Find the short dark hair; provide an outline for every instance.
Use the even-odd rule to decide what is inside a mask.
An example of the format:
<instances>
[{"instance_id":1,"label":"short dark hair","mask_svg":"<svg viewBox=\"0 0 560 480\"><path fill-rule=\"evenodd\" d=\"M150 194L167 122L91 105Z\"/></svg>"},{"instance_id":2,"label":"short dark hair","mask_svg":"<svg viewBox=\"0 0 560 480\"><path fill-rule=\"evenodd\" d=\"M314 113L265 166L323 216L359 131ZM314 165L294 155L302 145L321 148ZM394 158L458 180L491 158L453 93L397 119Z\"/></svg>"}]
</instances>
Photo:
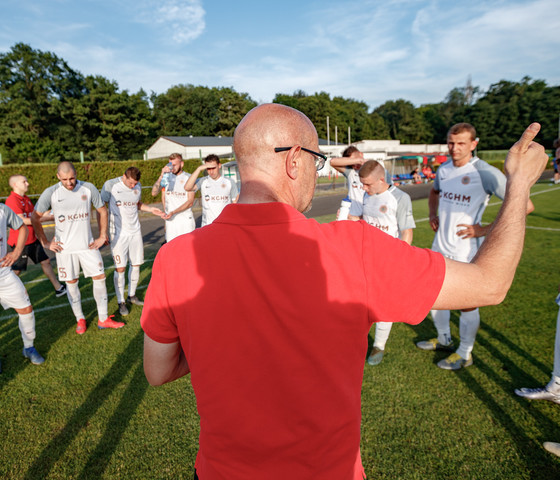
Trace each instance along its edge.
<instances>
[{"instance_id":1,"label":"short dark hair","mask_svg":"<svg viewBox=\"0 0 560 480\"><path fill-rule=\"evenodd\" d=\"M124 173L125 177L130 178L137 181L140 181L141 176L141 172L140 171L137 167L132 166L128 168L127 168Z\"/></svg>"},{"instance_id":2,"label":"short dark hair","mask_svg":"<svg viewBox=\"0 0 560 480\"><path fill-rule=\"evenodd\" d=\"M209 154L204 160L205 163L215 162L216 163L219 165L220 164L220 160L218 156L214 154Z\"/></svg>"},{"instance_id":3,"label":"short dark hair","mask_svg":"<svg viewBox=\"0 0 560 480\"><path fill-rule=\"evenodd\" d=\"M350 157L353 153L358 152L359 152L359 149L357 147L353 146L348 146L343 152L342 156L345 157Z\"/></svg>"},{"instance_id":4,"label":"short dark hair","mask_svg":"<svg viewBox=\"0 0 560 480\"><path fill-rule=\"evenodd\" d=\"M459 134L465 132L469 132L471 136L471 140L475 140L477 136L475 128L470 124L468 123L460 123L453 125L449 130L447 136Z\"/></svg>"},{"instance_id":5,"label":"short dark hair","mask_svg":"<svg viewBox=\"0 0 560 480\"><path fill-rule=\"evenodd\" d=\"M365 178L374 173L375 172L380 169L382 173L384 170L384 168L378 161L374 160L367 160L362 166L359 171L359 174L360 178Z\"/></svg>"}]
</instances>

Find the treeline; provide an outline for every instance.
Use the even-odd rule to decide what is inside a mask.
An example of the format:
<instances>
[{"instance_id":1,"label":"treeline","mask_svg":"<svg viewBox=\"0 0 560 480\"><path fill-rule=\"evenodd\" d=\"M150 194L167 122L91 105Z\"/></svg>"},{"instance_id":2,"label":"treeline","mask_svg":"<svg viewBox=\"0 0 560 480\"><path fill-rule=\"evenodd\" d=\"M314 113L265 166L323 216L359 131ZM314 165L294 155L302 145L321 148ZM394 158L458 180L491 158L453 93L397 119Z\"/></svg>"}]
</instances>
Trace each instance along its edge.
<instances>
[{"instance_id":1,"label":"treeline","mask_svg":"<svg viewBox=\"0 0 560 480\"><path fill-rule=\"evenodd\" d=\"M189 85L176 85L161 94L120 90L118 84L101 76L85 76L74 70L62 59L51 53L33 49L28 45L18 42L9 52L0 54L0 151L4 163L47 162L78 159L81 151L89 161L110 161L142 158L143 153L160 135L231 136L238 122L257 103L246 93L240 93L229 87L213 88ZM500 81L483 92L477 87L454 88L441 103L416 106L402 99L388 101L371 111L366 103L357 100L331 96L324 92L309 95L300 90L290 94L276 94L274 101L302 110L315 124L320 137L327 138L327 116L330 124L330 137L333 142L337 127L339 143L347 143L349 126L352 141L367 139L397 139L404 143L444 143L448 126L459 121L471 122L478 129L482 149L508 149L529 122L538 121L543 125L539 140L549 149L558 132L558 117L560 113L560 86L548 86L544 81L525 77L520 82Z\"/></svg>"}]
</instances>

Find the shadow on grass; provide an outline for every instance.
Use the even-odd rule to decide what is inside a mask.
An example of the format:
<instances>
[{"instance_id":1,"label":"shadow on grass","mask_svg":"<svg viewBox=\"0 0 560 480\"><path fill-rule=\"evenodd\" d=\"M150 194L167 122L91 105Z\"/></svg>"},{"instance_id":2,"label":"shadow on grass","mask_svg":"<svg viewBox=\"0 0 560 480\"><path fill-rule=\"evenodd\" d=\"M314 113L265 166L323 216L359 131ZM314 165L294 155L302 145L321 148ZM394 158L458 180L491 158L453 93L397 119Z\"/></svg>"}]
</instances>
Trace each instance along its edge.
<instances>
[{"instance_id":1,"label":"shadow on grass","mask_svg":"<svg viewBox=\"0 0 560 480\"><path fill-rule=\"evenodd\" d=\"M515 421L510 415L494 398L493 394L480 385L466 368L456 372L460 379L487 407L492 413L494 419L500 423L504 429L509 433L512 440L516 445L520 460L524 462L531 475L532 479L544 479L560 478L560 466L552 462L550 454L545 451L540 444L535 442L529 438L524 429L517 426ZM547 431L547 435L544 439L556 440L560 439L560 430L557 426L553 426L549 420L537 412L532 412L533 416L538 423L540 428ZM476 367L496 384L504 384L497 374L483 360L477 359Z\"/></svg>"},{"instance_id":2,"label":"shadow on grass","mask_svg":"<svg viewBox=\"0 0 560 480\"><path fill-rule=\"evenodd\" d=\"M140 361L132 378L126 390L123 394L120 402L108 423L104 434L95 450L90 456L78 479L101 478L115 450L138 406L142 400L148 387L148 383L144 376L143 363ZM137 343L135 338L132 343Z\"/></svg>"},{"instance_id":3,"label":"shadow on grass","mask_svg":"<svg viewBox=\"0 0 560 480\"><path fill-rule=\"evenodd\" d=\"M550 454L545 451L540 444L531 439L523 428L517 426L516 422L502 405L497 402L495 392L490 392L477 381L471 374L467 368L449 374L455 373L459 378L487 407L494 418L510 436L521 459L532 473L532 479L541 479L560 478L560 467L552 462ZM515 378L529 377L512 361L511 357L503 353L484 337L480 335L481 330L487 333L495 341L512 352L522 357L547 374L551 367L548 367L514 343L506 336L481 320L480 327L475 346L486 349L490 355L503 364L502 368ZM482 373L493 383L498 386L522 406L528 401L517 396L513 392L515 387L510 381L504 380L494 368L475 355L475 368ZM532 416L541 434L542 441L560 441L560 427L540 411L529 407L526 411ZM417 339L433 338L436 334L432 319L428 317L419 326L407 325L419 334ZM459 319L459 312L451 311L451 322L458 327ZM436 363L439 359L435 354L447 352L433 352Z\"/></svg>"},{"instance_id":4,"label":"shadow on grass","mask_svg":"<svg viewBox=\"0 0 560 480\"><path fill-rule=\"evenodd\" d=\"M27 480L48 479L51 470L77 436L88 424L90 420L104 404L117 385L121 383L136 363L137 366L133 378L124 394L118 407L108 423L105 432L96 449L90 456L79 478L95 478L100 477L107 466L114 452L114 448L119 441L138 405L144 396L148 386L147 382L143 377L142 361L138 353L142 348L143 333L141 329L136 336L131 340L126 348L117 358L107 373L90 393L85 401L74 413L60 433L53 438L29 468L24 478Z\"/></svg>"}]
</instances>

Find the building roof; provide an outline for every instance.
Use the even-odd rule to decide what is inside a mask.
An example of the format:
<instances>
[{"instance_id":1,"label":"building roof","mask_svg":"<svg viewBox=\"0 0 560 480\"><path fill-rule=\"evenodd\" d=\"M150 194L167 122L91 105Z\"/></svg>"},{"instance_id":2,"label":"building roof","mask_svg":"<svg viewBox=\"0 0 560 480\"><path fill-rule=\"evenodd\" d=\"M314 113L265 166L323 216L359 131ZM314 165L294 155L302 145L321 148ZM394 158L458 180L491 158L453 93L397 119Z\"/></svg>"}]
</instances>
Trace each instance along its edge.
<instances>
[{"instance_id":1,"label":"building roof","mask_svg":"<svg viewBox=\"0 0 560 480\"><path fill-rule=\"evenodd\" d=\"M196 147L199 146L231 146L233 143L233 137L225 136L161 136L160 139L164 139L174 143L184 146Z\"/></svg>"}]
</instances>

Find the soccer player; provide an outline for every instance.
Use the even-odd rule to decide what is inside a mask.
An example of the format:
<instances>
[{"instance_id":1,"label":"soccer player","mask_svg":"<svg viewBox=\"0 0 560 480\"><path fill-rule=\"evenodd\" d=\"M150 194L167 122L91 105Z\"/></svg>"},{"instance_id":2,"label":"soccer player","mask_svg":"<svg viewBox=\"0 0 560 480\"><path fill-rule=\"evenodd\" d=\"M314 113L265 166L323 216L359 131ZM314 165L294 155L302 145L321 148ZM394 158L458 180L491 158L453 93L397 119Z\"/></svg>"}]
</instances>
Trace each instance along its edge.
<instances>
[{"instance_id":1,"label":"soccer player","mask_svg":"<svg viewBox=\"0 0 560 480\"><path fill-rule=\"evenodd\" d=\"M149 206L141 202L141 186L140 182L141 172L137 167L132 166L127 169L122 176L106 181L101 190L101 197L104 203L108 203L109 211L109 228L110 244L115 266L114 279L115 291L119 307L119 312L123 317L129 314L124 295L125 281L125 271L128 259L130 262L128 277L128 294L126 302L132 304L142 306L143 302L136 296L136 289L139 281L140 267L144 261L144 255L142 235L138 212L145 211L160 217L164 215L162 211L154 207Z\"/></svg>"},{"instance_id":2,"label":"soccer player","mask_svg":"<svg viewBox=\"0 0 560 480\"><path fill-rule=\"evenodd\" d=\"M41 195L32 214L32 224L43 247L55 252L59 279L67 284L67 295L77 322L76 334L84 334L87 327L81 304L81 296L78 283L81 265L84 276L93 278L93 294L97 305L99 329L124 327L124 323L115 321L108 316L107 293L103 261L99 249L107 240L107 210L96 187L90 183L77 180L75 168L71 162L64 161L59 164L57 170L58 183L46 189ZM55 219L55 234L50 241L46 237L40 219L51 208ZM98 211L99 237L94 240L91 228L91 204Z\"/></svg>"},{"instance_id":3,"label":"soccer player","mask_svg":"<svg viewBox=\"0 0 560 480\"><path fill-rule=\"evenodd\" d=\"M251 110L236 128L233 145L242 181L238 204L227 205L214 223L162 246L156 257L141 319L144 332L144 368L149 384L160 385L190 374L200 416L200 446L195 465L201 479L227 478L232 480L262 477L271 480L314 478L323 480L364 479L360 455L361 393L367 335L373 322L385 319L418 324L432 307L439 309L460 308L500 303L509 289L521 254L525 229L525 209L531 185L538 179L548 160L543 147L532 142L540 127L532 123L508 154L506 165L509 177L506 198L494 226L472 264L456 262L430 250L415 248L361 222L344 221L321 224L301 214L310 208L319 171L326 159L318 150L318 136L312 122L300 112L280 104L263 104ZM216 254L227 240L229 255ZM216 285L228 285L216 298Z\"/></svg>"},{"instance_id":4,"label":"soccer player","mask_svg":"<svg viewBox=\"0 0 560 480\"><path fill-rule=\"evenodd\" d=\"M210 154L204 159L204 164L198 167L190 177L185 185L185 191L194 193L198 190L201 190L202 212L202 219L201 226L209 225L219 216L225 206L231 203L236 203L238 198L237 184L230 179L221 176L221 165L218 155ZM207 177L197 178L205 169L208 173Z\"/></svg>"},{"instance_id":5,"label":"soccer player","mask_svg":"<svg viewBox=\"0 0 560 480\"><path fill-rule=\"evenodd\" d=\"M451 127L446 138L451 159L438 168L432 189L429 195L429 216L431 228L436 232L431 250L439 252L451 259L461 262L471 262L492 224L483 227L479 222L492 194L503 200L505 194L506 178L502 172L472 154L478 143L474 127L467 123L460 123ZM448 370L456 370L474 364L471 355L480 321L479 308L461 309L460 320L460 344L457 350L447 358L437 363L438 367ZM438 336L430 340L417 342L417 346L424 350L442 350L452 351L453 344L450 332L450 310L432 310L431 313ZM534 210L532 202L528 200L526 209L527 214Z\"/></svg>"},{"instance_id":6,"label":"soccer player","mask_svg":"<svg viewBox=\"0 0 560 480\"><path fill-rule=\"evenodd\" d=\"M533 388L525 388L515 389L515 393L520 396L532 400L547 400L555 403L560 404L560 309L558 310L555 341L553 370L551 379L545 387ZM560 284L558 288L557 304L560 305Z\"/></svg>"},{"instance_id":7,"label":"soccer player","mask_svg":"<svg viewBox=\"0 0 560 480\"><path fill-rule=\"evenodd\" d=\"M175 153L170 155L169 159L171 164L171 169L166 165L163 169L158 179L152 188L152 196L156 196L162 188L162 180L164 175L168 173L168 183L163 189L162 201L165 213L162 217L165 221L165 233L166 243L180 235L191 232L195 229L195 221L191 208L194 201L194 193L185 191L184 186L191 175L183 171L184 164L181 154Z\"/></svg>"},{"instance_id":8,"label":"soccer player","mask_svg":"<svg viewBox=\"0 0 560 480\"><path fill-rule=\"evenodd\" d=\"M343 157L335 157L330 159L330 165L346 177L348 185L348 197L352 204L350 208L354 205L363 203L364 191L359 176L358 172L365 161L362 153L354 146L348 146L343 152Z\"/></svg>"},{"instance_id":9,"label":"soccer player","mask_svg":"<svg viewBox=\"0 0 560 480\"><path fill-rule=\"evenodd\" d=\"M13 211L21 218L28 229L28 236L23 251L21 255L12 266L12 270L19 276L21 272L26 270L29 257L35 264L40 263L42 270L54 287L56 298L66 294L66 288L65 284L61 284L56 277L49 258L36 236L31 223L31 215L34 209L32 202L26 194L29 187L28 179L22 175L14 175L9 178L9 184L12 190L5 203ZM19 230L14 229L10 229L8 244L14 251L19 235ZM53 221L55 217L44 215L42 221Z\"/></svg>"},{"instance_id":10,"label":"soccer player","mask_svg":"<svg viewBox=\"0 0 560 480\"><path fill-rule=\"evenodd\" d=\"M349 219L354 220L362 219L369 224L394 237L402 240L411 245L413 237L413 231L415 227L410 196L406 193L387 183L385 170L381 164L373 159L364 163L359 171L359 176L365 192L363 203L354 203L350 210ZM372 350L367 360L369 365L378 365L383 359L385 347L392 327L392 322L376 322L375 337Z\"/></svg>"},{"instance_id":11,"label":"soccer player","mask_svg":"<svg viewBox=\"0 0 560 480\"><path fill-rule=\"evenodd\" d=\"M20 217L4 204L0 204L0 302L4 309L12 308L17 312L19 319L19 327L22 337L24 346L22 355L27 358L35 365L41 365L45 360L37 351L34 346L35 332L35 316L27 292L22 282L10 267L22 254L28 234L28 230ZM7 252L7 228L11 228L18 231L18 239L13 251Z\"/></svg>"}]
</instances>

